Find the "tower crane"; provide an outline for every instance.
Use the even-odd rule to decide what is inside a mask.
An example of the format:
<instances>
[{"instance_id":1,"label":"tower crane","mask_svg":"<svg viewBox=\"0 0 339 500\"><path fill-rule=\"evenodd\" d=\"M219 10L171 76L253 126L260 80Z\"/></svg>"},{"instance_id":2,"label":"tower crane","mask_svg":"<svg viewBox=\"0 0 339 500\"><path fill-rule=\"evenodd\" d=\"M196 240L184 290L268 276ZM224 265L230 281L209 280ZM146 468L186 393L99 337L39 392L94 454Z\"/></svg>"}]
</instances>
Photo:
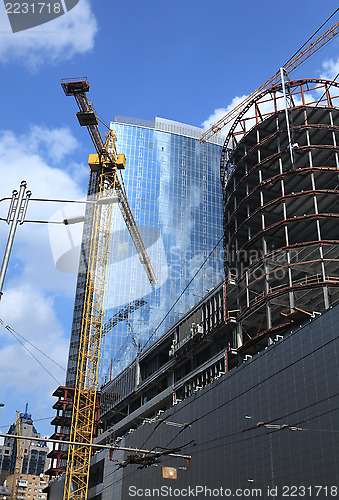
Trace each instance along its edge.
<instances>
[{"instance_id":1,"label":"tower crane","mask_svg":"<svg viewBox=\"0 0 339 500\"><path fill-rule=\"evenodd\" d=\"M67 96L73 95L79 107L77 114L80 125L87 127L97 153L89 155L89 165L96 181L97 203L94 203L92 229L87 269L86 284L80 338L70 436L71 442L92 443L95 416L99 360L103 318L103 311L112 219L112 204L104 199L115 197L138 254L151 284L158 283L156 276L128 202L122 175L118 179L118 172L125 168L125 155L117 154L115 133L110 128L104 141L98 127L99 119L86 95L90 87L87 78L63 79L60 84ZM91 450L91 446L81 445L69 445L64 492L64 500L86 500L87 496Z\"/></svg>"},{"instance_id":2,"label":"tower crane","mask_svg":"<svg viewBox=\"0 0 339 500\"><path fill-rule=\"evenodd\" d=\"M14 474L13 481L12 490L10 500L17 500L18 487L19 483L19 478L21 471L23 455L23 444L21 439L17 438L16 447L16 457ZM21 435L21 423L19 411L17 411L16 426L16 435L19 436Z\"/></svg>"},{"instance_id":3,"label":"tower crane","mask_svg":"<svg viewBox=\"0 0 339 500\"><path fill-rule=\"evenodd\" d=\"M263 91L279 83L281 76L280 70L236 106L229 111L206 131L200 138L200 142L205 142L229 123L235 119L255 97L259 96ZM339 22L337 22L317 39L304 49L301 49L285 64L284 69L286 73L290 73L323 46L335 37L339 32Z\"/></svg>"}]
</instances>

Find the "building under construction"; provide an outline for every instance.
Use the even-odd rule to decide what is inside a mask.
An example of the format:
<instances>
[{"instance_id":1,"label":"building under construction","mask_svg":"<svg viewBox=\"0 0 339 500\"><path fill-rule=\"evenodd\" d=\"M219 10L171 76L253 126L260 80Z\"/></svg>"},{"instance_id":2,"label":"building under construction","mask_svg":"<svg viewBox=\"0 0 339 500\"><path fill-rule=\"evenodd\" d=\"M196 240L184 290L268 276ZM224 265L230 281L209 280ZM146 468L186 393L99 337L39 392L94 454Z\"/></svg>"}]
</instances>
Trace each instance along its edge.
<instances>
[{"instance_id":1,"label":"building under construction","mask_svg":"<svg viewBox=\"0 0 339 500\"><path fill-rule=\"evenodd\" d=\"M237 347L251 338L268 337L273 333L281 333L289 330L291 321L302 322L315 311L323 311L339 299L338 276L338 212L339 208L338 187L338 129L339 121L338 108L333 105L339 84L318 80L298 80L288 84L287 89L290 105L285 108L285 99L280 85L267 90L250 102L234 123L227 138L222 157L222 177L224 196L225 267L227 278L227 306L230 310L229 315L236 319Z\"/></svg>"},{"instance_id":2,"label":"building under construction","mask_svg":"<svg viewBox=\"0 0 339 500\"><path fill-rule=\"evenodd\" d=\"M336 492L338 474L338 391L339 247L339 215L338 106L339 84L313 79L288 82L270 88L254 98L237 118L229 132L222 152L221 173L223 192L226 279L213 289L140 355L120 374L102 388L100 411L100 433L95 443L151 450L143 453L101 450L92 457L88 497L97 500L108 498L125 499L134 494L136 486L146 497L145 491L177 491L179 496L186 496L189 488L199 497L213 496L210 491L224 490L218 496L259 497L263 498L293 496L291 487L306 491L309 498L324 497ZM170 451L191 456L190 462L167 456ZM156 462L151 456L155 449L158 453Z\"/></svg>"}]
</instances>

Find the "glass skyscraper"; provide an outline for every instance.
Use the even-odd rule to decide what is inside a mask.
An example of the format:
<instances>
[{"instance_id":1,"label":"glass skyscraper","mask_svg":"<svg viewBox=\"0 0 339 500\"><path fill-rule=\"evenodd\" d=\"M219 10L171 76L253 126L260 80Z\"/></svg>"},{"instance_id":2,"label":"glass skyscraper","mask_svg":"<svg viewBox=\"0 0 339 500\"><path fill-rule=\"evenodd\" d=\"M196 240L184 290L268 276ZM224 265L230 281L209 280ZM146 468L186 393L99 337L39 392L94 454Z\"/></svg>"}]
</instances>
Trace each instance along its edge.
<instances>
[{"instance_id":1,"label":"glass skyscraper","mask_svg":"<svg viewBox=\"0 0 339 500\"><path fill-rule=\"evenodd\" d=\"M222 194L219 171L220 156L223 140L215 137L212 142L198 143L203 131L199 128L160 118L150 121L116 117L110 126L116 132L118 153L124 153L127 161L123 175L130 206L158 279L158 284L151 285L133 245L118 206L114 206L104 311L103 332L99 370L99 385L113 377L128 365L144 347L156 339L171 326L210 289L223 280L223 253L221 240L223 233ZM85 281L86 255L80 261L66 385L74 385L75 380L78 340L80 331ZM83 236L83 246L85 250L90 233L90 212L89 208ZM96 191L96 174L90 174L89 195Z\"/></svg>"}]
</instances>

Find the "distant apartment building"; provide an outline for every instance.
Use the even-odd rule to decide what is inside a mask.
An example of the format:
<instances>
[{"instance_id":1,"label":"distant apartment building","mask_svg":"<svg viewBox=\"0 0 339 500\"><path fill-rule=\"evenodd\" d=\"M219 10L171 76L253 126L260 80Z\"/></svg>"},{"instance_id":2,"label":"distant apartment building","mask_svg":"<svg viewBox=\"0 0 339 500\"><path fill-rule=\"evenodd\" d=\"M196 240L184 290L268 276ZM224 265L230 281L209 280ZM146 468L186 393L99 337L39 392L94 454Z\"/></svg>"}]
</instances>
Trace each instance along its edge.
<instances>
[{"instance_id":1,"label":"distant apartment building","mask_svg":"<svg viewBox=\"0 0 339 500\"><path fill-rule=\"evenodd\" d=\"M26 474L21 474L19 478L17 494L17 500L46 500L48 494L43 492L44 488L46 488L48 484L49 478L42 474L38 475ZM14 478L14 475L12 475L7 477L6 484L9 490L12 491Z\"/></svg>"},{"instance_id":2,"label":"distant apartment building","mask_svg":"<svg viewBox=\"0 0 339 500\"><path fill-rule=\"evenodd\" d=\"M41 442L30 441L29 437L40 437L33 423L32 415L28 413L28 409L26 404L26 409L24 413L20 413L21 434L28 437L23 442L23 456L21 474L27 474L37 476L44 473L48 466L49 461L46 456L49 451L46 443ZM17 454L17 442L16 438L6 437L3 445L0 446L0 484L3 484L6 478L14 473ZM8 430L8 434L16 434L16 426L14 422Z\"/></svg>"}]
</instances>

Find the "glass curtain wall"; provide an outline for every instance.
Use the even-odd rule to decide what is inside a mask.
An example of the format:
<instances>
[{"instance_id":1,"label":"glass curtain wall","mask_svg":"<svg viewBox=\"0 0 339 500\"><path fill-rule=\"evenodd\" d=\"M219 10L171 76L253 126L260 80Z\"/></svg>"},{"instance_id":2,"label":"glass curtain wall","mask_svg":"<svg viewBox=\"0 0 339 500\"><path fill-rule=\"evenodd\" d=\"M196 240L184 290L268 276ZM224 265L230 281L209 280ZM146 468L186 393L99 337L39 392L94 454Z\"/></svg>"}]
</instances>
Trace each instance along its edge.
<instances>
[{"instance_id":1,"label":"glass curtain wall","mask_svg":"<svg viewBox=\"0 0 339 500\"><path fill-rule=\"evenodd\" d=\"M99 384L107 382L128 365L144 347L154 341L171 326L208 291L223 279L223 252L221 239L223 232L222 197L219 170L222 140L218 138L212 143L199 143L201 129L176 122L157 118L152 122L117 117L111 125L117 135L117 151L126 155L126 169L123 176L130 205L159 282L155 285L151 285L134 247L118 207L114 207L111 241L105 301L104 323L99 374Z\"/></svg>"}]
</instances>

